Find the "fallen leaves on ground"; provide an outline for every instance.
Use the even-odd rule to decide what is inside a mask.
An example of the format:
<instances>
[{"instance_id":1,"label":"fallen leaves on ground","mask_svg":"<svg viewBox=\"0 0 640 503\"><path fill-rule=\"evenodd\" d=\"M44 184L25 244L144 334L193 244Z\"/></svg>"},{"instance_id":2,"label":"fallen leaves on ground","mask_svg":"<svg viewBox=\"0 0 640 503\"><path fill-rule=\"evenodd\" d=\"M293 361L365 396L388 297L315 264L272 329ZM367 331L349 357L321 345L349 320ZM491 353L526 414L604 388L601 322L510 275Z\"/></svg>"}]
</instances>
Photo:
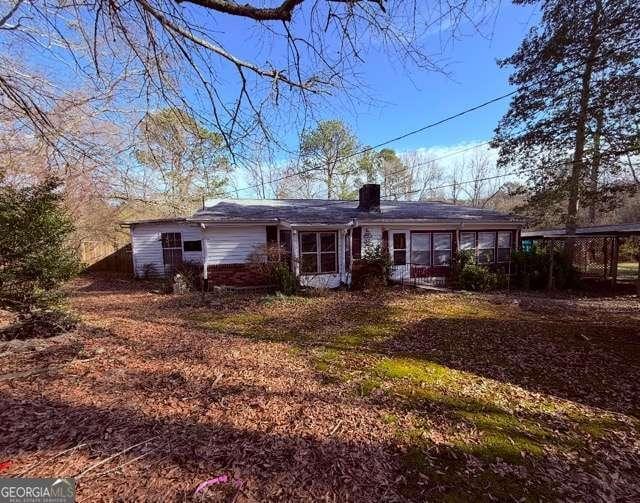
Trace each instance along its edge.
<instances>
[{"instance_id":1,"label":"fallen leaves on ground","mask_svg":"<svg viewBox=\"0 0 640 503\"><path fill-rule=\"evenodd\" d=\"M294 500L363 501L534 499L631 500L640 498L640 378L640 305L636 299L546 299L542 297L440 294L394 289L370 294L330 292L308 298L252 295L209 298L161 295L149 284L88 277L72 284L72 303L85 325L71 334L36 343L0 347L0 375L12 377L0 381L0 459L11 462L3 476L78 476L78 500L149 500L287 501ZM196 487L209 480L242 481L237 484L211 484L195 496Z\"/></svg>"}]
</instances>

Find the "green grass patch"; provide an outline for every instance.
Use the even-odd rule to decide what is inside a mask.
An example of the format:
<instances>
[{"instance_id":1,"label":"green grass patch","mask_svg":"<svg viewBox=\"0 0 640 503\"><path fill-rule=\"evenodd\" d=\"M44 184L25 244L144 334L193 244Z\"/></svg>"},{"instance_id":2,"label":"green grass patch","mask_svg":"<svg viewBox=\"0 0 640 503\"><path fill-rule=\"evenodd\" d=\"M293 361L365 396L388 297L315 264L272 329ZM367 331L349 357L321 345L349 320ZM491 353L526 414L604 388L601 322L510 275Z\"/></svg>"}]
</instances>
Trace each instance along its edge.
<instances>
[{"instance_id":1,"label":"green grass patch","mask_svg":"<svg viewBox=\"0 0 640 503\"><path fill-rule=\"evenodd\" d=\"M446 384L457 380L460 373L456 371L432 362L426 362L410 358L386 358L377 363L374 370L378 374L385 377L393 379L407 379L417 384Z\"/></svg>"},{"instance_id":2,"label":"green grass patch","mask_svg":"<svg viewBox=\"0 0 640 503\"><path fill-rule=\"evenodd\" d=\"M381 381L377 379L373 378L366 378L358 383L358 394L363 397L368 396L381 386Z\"/></svg>"}]
</instances>

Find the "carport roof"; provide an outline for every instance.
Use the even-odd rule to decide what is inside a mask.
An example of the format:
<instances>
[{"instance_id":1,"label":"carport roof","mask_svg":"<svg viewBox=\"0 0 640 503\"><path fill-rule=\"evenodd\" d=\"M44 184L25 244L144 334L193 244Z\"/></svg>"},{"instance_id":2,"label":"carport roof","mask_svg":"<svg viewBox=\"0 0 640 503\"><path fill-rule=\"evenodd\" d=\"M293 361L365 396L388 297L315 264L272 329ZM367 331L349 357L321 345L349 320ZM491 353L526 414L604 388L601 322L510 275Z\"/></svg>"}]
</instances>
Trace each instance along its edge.
<instances>
[{"instance_id":1,"label":"carport roof","mask_svg":"<svg viewBox=\"0 0 640 503\"><path fill-rule=\"evenodd\" d=\"M625 224L619 224L585 227L581 227L576 230L576 236L583 237L609 235L640 235L640 223L629 223ZM521 237L527 239L549 239L554 238L563 239L567 237L566 229L549 229L526 231L521 232Z\"/></svg>"}]
</instances>

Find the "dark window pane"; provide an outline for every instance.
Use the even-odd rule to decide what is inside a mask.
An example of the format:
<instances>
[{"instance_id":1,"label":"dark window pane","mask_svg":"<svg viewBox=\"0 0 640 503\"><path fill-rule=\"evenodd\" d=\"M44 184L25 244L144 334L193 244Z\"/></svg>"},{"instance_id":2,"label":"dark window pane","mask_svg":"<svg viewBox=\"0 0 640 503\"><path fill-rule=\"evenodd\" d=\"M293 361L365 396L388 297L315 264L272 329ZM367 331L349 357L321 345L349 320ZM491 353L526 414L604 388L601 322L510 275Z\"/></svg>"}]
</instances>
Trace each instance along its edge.
<instances>
[{"instance_id":1,"label":"dark window pane","mask_svg":"<svg viewBox=\"0 0 640 503\"><path fill-rule=\"evenodd\" d=\"M471 232L472 233L461 233L460 236L460 247L459 245L460 250L469 250L467 249L475 250L475 233Z\"/></svg>"},{"instance_id":2,"label":"dark window pane","mask_svg":"<svg viewBox=\"0 0 640 503\"><path fill-rule=\"evenodd\" d=\"M430 251L424 251L412 250L412 260L411 258L412 264L430 266Z\"/></svg>"},{"instance_id":3,"label":"dark window pane","mask_svg":"<svg viewBox=\"0 0 640 503\"><path fill-rule=\"evenodd\" d=\"M320 257L321 267L321 272L325 273L330 272L336 272L337 269L336 264L336 253L321 253L321 259Z\"/></svg>"},{"instance_id":4,"label":"dark window pane","mask_svg":"<svg viewBox=\"0 0 640 503\"><path fill-rule=\"evenodd\" d=\"M494 250L492 249L482 249L478 251L478 263L483 264L489 263L493 263L494 261Z\"/></svg>"},{"instance_id":5,"label":"dark window pane","mask_svg":"<svg viewBox=\"0 0 640 503\"><path fill-rule=\"evenodd\" d=\"M181 248L164 248L163 251L163 259L165 267L171 269L182 262L182 252Z\"/></svg>"},{"instance_id":6,"label":"dark window pane","mask_svg":"<svg viewBox=\"0 0 640 503\"><path fill-rule=\"evenodd\" d=\"M478 249L493 249L495 246L496 234L493 232L478 232Z\"/></svg>"},{"instance_id":7,"label":"dark window pane","mask_svg":"<svg viewBox=\"0 0 640 503\"><path fill-rule=\"evenodd\" d=\"M498 251L498 262L509 262L511 257L511 249L509 248L499 248Z\"/></svg>"},{"instance_id":8,"label":"dark window pane","mask_svg":"<svg viewBox=\"0 0 640 503\"><path fill-rule=\"evenodd\" d=\"M406 249L406 234L402 233L394 233L393 236L393 248L396 249Z\"/></svg>"},{"instance_id":9,"label":"dark window pane","mask_svg":"<svg viewBox=\"0 0 640 503\"><path fill-rule=\"evenodd\" d=\"M450 249L445 251L434 251L434 266L449 266L451 259L451 253Z\"/></svg>"},{"instance_id":10,"label":"dark window pane","mask_svg":"<svg viewBox=\"0 0 640 503\"><path fill-rule=\"evenodd\" d=\"M451 235L448 233L438 233L433 235L433 246L434 250L451 250Z\"/></svg>"},{"instance_id":11,"label":"dark window pane","mask_svg":"<svg viewBox=\"0 0 640 503\"><path fill-rule=\"evenodd\" d=\"M194 240L192 241L184 241L183 245L185 253L186 252L195 252L202 251L202 244L200 240Z\"/></svg>"},{"instance_id":12,"label":"dark window pane","mask_svg":"<svg viewBox=\"0 0 640 503\"><path fill-rule=\"evenodd\" d=\"M280 243L282 247L286 252L290 253L291 251L291 231L289 230L281 230L280 233Z\"/></svg>"},{"instance_id":13,"label":"dark window pane","mask_svg":"<svg viewBox=\"0 0 640 503\"><path fill-rule=\"evenodd\" d=\"M357 227L353 229L352 241L353 259L361 259L361 227Z\"/></svg>"},{"instance_id":14,"label":"dark window pane","mask_svg":"<svg viewBox=\"0 0 640 503\"><path fill-rule=\"evenodd\" d=\"M276 226L266 226L266 239L268 244L272 244L277 243L278 231L278 227Z\"/></svg>"},{"instance_id":15,"label":"dark window pane","mask_svg":"<svg viewBox=\"0 0 640 503\"><path fill-rule=\"evenodd\" d=\"M314 252L313 254L302 254L300 261L300 269L301 273L317 273L317 256Z\"/></svg>"},{"instance_id":16,"label":"dark window pane","mask_svg":"<svg viewBox=\"0 0 640 503\"><path fill-rule=\"evenodd\" d=\"M406 263L406 250L394 250L393 259L394 264L397 265L405 265Z\"/></svg>"},{"instance_id":17,"label":"dark window pane","mask_svg":"<svg viewBox=\"0 0 640 503\"><path fill-rule=\"evenodd\" d=\"M498 235L498 247L501 248L510 248L511 246L511 232L499 232Z\"/></svg>"},{"instance_id":18,"label":"dark window pane","mask_svg":"<svg viewBox=\"0 0 640 503\"><path fill-rule=\"evenodd\" d=\"M320 233L321 252L332 252L336 250L336 233Z\"/></svg>"},{"instance_id":19,"label":"dark window pane","mask_svg":"<svg viewBox=\"0 0 640 503\"><path fill-rule=\"evenodd\" d=\"M161 233L161 239L163 248L176 248L181 247L181 233Z\"/></svg>"},{"instance_id":20,"label":"dark window pane","mask_svg":"<svg viewBox=\"0 0 640 503\"><path fill-rule=\"evenodd\" d=\"M301 253L310 252L316 252L317 248L316 233L301 233L300 237L301 247Z\"/></svg>"},{"instance_id":21,"label":"dark window pane","mask_svg":"<svg viewBox=\"0 0 640 503\"><path fill-rule=\"evenodd\" d=\"M345 252L345 267L347 271L351 271L351 261L350 240L350 230L345 236L344 248Z\"/></svg>"}]
</instances>

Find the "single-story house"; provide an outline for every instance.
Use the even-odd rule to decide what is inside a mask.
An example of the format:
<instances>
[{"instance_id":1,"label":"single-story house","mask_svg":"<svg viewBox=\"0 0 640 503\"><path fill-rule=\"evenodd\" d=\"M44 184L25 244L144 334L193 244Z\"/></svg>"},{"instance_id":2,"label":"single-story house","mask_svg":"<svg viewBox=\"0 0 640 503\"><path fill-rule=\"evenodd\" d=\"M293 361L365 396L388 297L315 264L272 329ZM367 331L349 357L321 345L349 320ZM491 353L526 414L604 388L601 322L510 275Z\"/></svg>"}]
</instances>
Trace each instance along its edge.
<instances>
[{"instance_id":1,"label":"single-story house","mask_svg":"<svg viewBox=\"0 0 640 503\"><path fill-rule=\"evenodd\" d=\"M256 251L271 244L278 245L288 259L291 267L304 286L332 287L350 283L352 263L365 253L368 247L378 245L388 250L393 263L392 272L393 279L421 278L425 282L444 283L451 272L452 257L457 250L473 249L478 263L498 267L509 263L511 252L518 244L523 221L506 214L490 210L431 201L380 201L380 185L368 184L359 189L359 201L300 199L264 200L213 200L190 217L126 222L130 227L135 276L164 275L178 262L187 261L201 264L203 276L209 285L254 286L263 281L255 266Z\"/></svg>"}]
</instances>

